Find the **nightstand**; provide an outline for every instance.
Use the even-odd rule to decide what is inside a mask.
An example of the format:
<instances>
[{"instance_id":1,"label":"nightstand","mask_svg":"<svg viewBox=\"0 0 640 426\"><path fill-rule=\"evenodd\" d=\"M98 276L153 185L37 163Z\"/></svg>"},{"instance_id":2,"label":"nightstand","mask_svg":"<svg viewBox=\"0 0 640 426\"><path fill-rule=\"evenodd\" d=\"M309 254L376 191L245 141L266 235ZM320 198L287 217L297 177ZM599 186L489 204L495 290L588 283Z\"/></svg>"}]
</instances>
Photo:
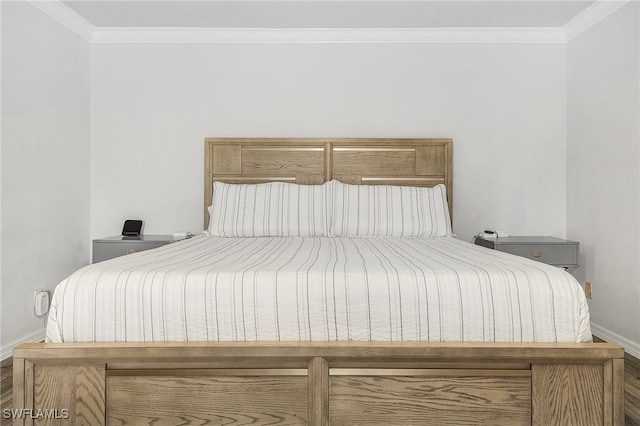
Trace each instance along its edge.
<instances>
[{"instance_id":1,"label":"nightstand","mask_svg":"<svg viewBox=\"0 0 640 426\"><path fill-rule=\"evenodd\" d=\"M578 267L579 247L579 242L546 236L513 236L503 238L489 239L478 236L475 240L475 244L500 251L524 257L566 269L567 270L573 270Z\"/></svg>"},{"instance_id":2,"label":"nightstand","mask_svg":"<svg viewBox=\"0 0 640 426\"><path fill-rule=\"evenodd\" d=\"M122 235L93 240L93 250L92 263L94 263L137 252L159 247L185 238L187 237L174 237L171 235L143 235L139 237L124 237Z\"/></svg>"}]
</instances>

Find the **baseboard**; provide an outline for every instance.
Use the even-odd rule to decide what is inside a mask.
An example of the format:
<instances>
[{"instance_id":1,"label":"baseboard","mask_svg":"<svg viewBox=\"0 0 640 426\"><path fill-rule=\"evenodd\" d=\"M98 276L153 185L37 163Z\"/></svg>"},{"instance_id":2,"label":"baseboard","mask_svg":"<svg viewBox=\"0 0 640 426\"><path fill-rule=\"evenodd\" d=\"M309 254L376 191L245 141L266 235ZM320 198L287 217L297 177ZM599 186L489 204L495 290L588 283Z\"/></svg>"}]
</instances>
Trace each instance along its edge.
<instances>
[{"instance_id":1,"label":"baseboard","mask_svg":"<svg viewBox=\"0 0 640 426\"><path fill-rule=\"evenodd\" d=\"M12 356L13 349L21 344L26 343L35 343L44 341L45 335L45 330L43 329L35 332L22 338L12 342L2 347L2 351L0 354L0 360L4 360Z\"/></svg>"},{"instance_id":2,"label":"baseboard","mask_svg":"<svg viewBox=\"0 0 640 426\"><path fill-rule=\"evenodd\" d=\"M591 330L593 335L602 339L610 343L614 343L622 346L627 353L635 357L640 359L640 343L634 342L607 329L591 322Z\"/></svg>"}]
</instances>

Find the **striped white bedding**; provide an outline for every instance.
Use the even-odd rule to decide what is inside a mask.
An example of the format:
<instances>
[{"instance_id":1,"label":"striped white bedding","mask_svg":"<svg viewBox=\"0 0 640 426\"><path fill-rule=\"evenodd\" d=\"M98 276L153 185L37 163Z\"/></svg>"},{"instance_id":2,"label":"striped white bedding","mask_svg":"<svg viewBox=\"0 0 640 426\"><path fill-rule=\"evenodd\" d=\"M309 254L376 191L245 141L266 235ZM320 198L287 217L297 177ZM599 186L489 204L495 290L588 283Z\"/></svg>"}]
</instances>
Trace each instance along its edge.
<instances>
[{"instance_id":1,"label":"striped white bedding","mask_svg":"<svg viewBox=\"0 0 640 426\"><path fill-rule=\"evenodd\" d=\"M339 340L394 341L591 342L588 307L580 286L570 274L551 266L480 247L448 237L436 238L318 238L289 237L224 238L200 236L185 241L91 265L79 270L56 287L47 327L46 340L50 342L126 341L334 341Z\"/></svg>"}]
</instances>

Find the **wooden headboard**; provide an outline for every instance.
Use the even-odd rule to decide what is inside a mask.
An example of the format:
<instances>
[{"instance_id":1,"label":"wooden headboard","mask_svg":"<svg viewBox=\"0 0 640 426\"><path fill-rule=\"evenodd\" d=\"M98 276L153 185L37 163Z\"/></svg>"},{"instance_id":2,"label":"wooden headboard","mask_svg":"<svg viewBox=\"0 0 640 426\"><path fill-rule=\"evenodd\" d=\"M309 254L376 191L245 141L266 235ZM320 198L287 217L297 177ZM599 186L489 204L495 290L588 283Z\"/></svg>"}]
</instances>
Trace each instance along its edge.
<instances>
[{"instance_id":1,"label":"wooden headboard","mask_svg":"<svg viewBox=\"0 0 640 426\"><path fill-rule=\"evenodd\" d=\"M261 183L277 181L305 184L320 184L333 179L352 184L376 184L422 186L430 187L441 183L446 185L449 210L452 215L452 139L351 139L233 138L205 138L204 226L206 230L209 223L208 207L212 201L212 186L214 181L229 183Z\"/></svg>"}]
</instances>

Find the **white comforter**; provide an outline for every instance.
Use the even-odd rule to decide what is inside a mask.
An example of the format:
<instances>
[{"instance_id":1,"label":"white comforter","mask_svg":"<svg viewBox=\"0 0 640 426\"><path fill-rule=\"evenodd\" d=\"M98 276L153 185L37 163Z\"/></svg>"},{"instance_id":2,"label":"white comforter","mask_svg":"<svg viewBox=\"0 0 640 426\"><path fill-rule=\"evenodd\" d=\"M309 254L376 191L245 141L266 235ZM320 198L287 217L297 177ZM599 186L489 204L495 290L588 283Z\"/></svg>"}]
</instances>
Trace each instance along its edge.
<instances>
[{"instance_id":1,"label":"white comforter","mask_svg":"<svg viewBox=\"0 0 640 426\"><path fill-rule=\"evenodd\" d=\"M571 275L557 268L450 238L303 238L299 237L223 238L200 236L185 241L91 265L79 270L58 285L53 296L46 337L48 342L137 341L415 341L581 342L591 340L588 306L580 286Z\"/></svg>"}]
</instances>

